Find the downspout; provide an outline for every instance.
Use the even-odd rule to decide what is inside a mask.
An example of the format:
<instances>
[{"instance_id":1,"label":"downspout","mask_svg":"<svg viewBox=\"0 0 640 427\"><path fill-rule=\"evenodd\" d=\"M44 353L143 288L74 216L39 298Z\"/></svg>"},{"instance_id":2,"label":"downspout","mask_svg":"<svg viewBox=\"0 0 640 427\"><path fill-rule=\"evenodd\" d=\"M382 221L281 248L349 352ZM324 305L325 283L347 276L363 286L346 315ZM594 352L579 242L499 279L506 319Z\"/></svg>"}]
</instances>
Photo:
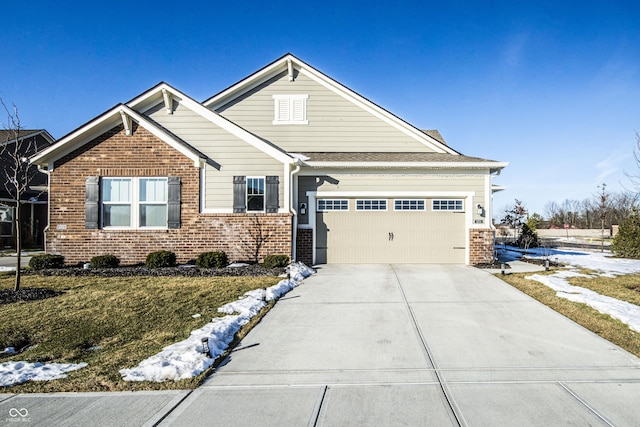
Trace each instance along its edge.
<instances>
[{"instance_id":1,"label":"downspout","mask_svg":"<svg viewBox=\"0 0 640 427\"><path fill-rule=\"evenodd\" d=\"M46 174L47 176L47 224L43 231L44 233L44 249L47 254L47 237L46 237L50 227L50 211L51 207L50 198L50 174L51 172L47 169L42 169L41 165L37 165L38 170Z\"/></svg>"},{"instance_id":2,"label":"downspout","mask_svg":"<svg viewBox=\"0 0 640 427\"><path fill-rule=\"evenodd\" d=\"M296 262L297 244L297 233L298 217L298 213L295 207L293 195L294 195L294 175L298 173L301 167L300 160L296 159L294 163L296 167L294 170L290 172L290 210L292 214L292 254L291 258L292 262Z\"/></svg>"}]
</instances>

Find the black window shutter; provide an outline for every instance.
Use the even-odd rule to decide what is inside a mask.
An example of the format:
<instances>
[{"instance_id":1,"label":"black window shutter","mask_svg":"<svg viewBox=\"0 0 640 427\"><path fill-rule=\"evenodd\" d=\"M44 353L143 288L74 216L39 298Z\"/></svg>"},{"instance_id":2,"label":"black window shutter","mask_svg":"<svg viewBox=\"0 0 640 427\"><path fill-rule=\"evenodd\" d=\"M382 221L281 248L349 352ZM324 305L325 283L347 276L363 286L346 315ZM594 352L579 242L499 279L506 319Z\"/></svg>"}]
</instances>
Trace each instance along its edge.
<instances>
[{"instance_id":1,"label":"black window shutter","mask_svg":"<svg viewBox=\"0 0 640 427\"><path fill-rule=\"evenodd\" d=\"M181 220L181 182L180 177L168 177L168 229L175 229L180 228Z\"/></svg>"},{"instance_id":2,"label":"black window shutter","mask_svg":"<svg viewBox=\"0 0 640 427\"><path fill-rule=\"evenodd\" d=\"M86 177L86 187L85 210L85 227L88 229L99 229L99 177L95 176Z\"/></svg>"},{"instance_id":3,"label":"black window shutter","mask_svg":"<svg viewBox=\"0 0 640 427\"><path fill-rule=\"evenodd\" d=\"M246 212L246 176L233 176L233 213L242 213Z\"/></svg>"},{"instance_id":4,"label":"black window shutter","mask_svg":"<svg viewBox=\"0 0 640 427\"><path fill-rule=\"evenodd\" d=\"M265 182L266 192L266 198L265 205L267 213L277 213L279 208L279 176L266 176Z\"/></svg>"}]
</instances>

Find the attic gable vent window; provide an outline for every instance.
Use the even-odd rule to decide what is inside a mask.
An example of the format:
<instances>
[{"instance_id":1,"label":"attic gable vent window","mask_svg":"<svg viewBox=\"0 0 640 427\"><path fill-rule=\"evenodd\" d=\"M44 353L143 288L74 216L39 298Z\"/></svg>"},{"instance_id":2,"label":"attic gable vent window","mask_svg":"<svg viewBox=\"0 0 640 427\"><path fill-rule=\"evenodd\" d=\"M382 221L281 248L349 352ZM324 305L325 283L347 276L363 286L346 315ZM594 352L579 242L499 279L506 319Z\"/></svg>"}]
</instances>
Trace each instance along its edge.
<instances>
[{"instance_id":1,"label":"attic gable vent window","mask_svg":"<svg viewBox=\"0 0 640 427\"><path fill-rule=\"evenodd\" d=\"M273 124L308 124L307 117L307 103L308 95L304 94L302 95L273 95L274 103L274 117Z\"/></svg>"}]
</instances>

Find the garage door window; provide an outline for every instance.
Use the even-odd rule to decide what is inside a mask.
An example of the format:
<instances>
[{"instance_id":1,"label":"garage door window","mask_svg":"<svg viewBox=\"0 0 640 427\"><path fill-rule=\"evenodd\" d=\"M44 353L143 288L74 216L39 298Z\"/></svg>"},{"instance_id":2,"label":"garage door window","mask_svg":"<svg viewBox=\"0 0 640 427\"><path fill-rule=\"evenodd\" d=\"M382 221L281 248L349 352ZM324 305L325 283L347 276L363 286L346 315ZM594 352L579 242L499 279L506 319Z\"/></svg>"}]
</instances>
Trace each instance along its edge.
<instances>
[{"instance_id":1,"label":"garage door window","mask_svg":"<svg viewBox=\"0 0 640 427\"><path fill-rule=\"evenodd\" d=\"M425 200L394 200L394 211L425 211Z\"/></svg>"},{"instance_id":2,"label":"garage door window","mask_svg":"<svg viewBox=\"0 0 640 427\"><path fill-rule=\"evenodd\" d=\"M349 205L347 199L319 199L317 202L317 212L334 211L349 211Z\"/></svg>"},{"instance_id":3,"label":"garage door window","mask_svg":"<svg viewBox=\"0 0 640 427\"><path fill-rule=\"evenodd\" d=\"M433 211L464 211L463 204L463 200L459 199L451 199L447 200L432 200L432 207Z\"/></svg>"},{"instance_id":4,"label":"garage door window","mask_svg":"<svg viewBox=\"0 0 640 427\"><path fill-rule=\"evenodd\" d=\"M361 200L356 200L356 211L387 211L387 200L382 199L378 200L379 199L365 199Z\"/></svg>"}]
</instances>

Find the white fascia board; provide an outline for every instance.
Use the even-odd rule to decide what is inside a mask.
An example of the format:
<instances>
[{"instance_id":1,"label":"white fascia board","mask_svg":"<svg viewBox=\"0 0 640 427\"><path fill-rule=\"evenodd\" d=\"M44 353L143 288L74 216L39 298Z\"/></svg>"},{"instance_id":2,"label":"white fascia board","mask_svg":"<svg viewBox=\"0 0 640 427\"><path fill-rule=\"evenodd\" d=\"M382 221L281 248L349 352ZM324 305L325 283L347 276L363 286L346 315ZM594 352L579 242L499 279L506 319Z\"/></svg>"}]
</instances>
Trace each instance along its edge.
<instances>
[{"instance_id":1,"label":"white fascia board","mask_svg":"<svg viewBox=\"0 0 640 427\"><path fill-rule=\"evenodd\" d=\"M294 59L300 67L300 72L308 77L361 108L365 110L421 143L437 152L459 155L459 153L446 145L438 141L416 128L412 125L396 116L334 80L329 78L301 61Z\"/></svg>"},{"instance_id":2,"label":"white fascia board","mask_svg":"<svg viewBox=\"0 0 640 427\"><path fill-rule=\"evenodd\" d=\"M224 130L244 141L250 145L279 161L286 164L293 163L294 159L285 152L263 141L252 134L194 100L176 89L166 85L159 85L156 90L161 94L163 89L170 93L180 103Z\"/></svg>"},{"instance_id":3,"label":"white fascia board","mask_svg":"<svg viewBox=\"0 0 640 427\"><path fill-rule=\"evenodd\" d=\"M203 105L214 110L222 106L237 95L247 92L273 77L279 73L287 70L289 61L295 64L301 73L327 88L342 97L369 112L412 138L437 152L453 154L460 154L454 150L440 142L358 94L320 72L292 55L288 54L279 60L246 78L224 91L203 102Z\"/></svg>"},{"instance_id":4,"label":"white fascia board","mask_svg":"<svg viewBox=\"0 0 640 427\"><path fill-rule=\"evenodd\" d=\"M106 112L65 137L57 143L50 146L31 158L31 163L47 166L54 161L50 159L57 159L71 152L90 140L113 127L116 123L121 122L120 110L121 104Z\"/></svg>"},{"instance_id":5,"label":"white fascia board","mask_svg":"<svg viewBox=\"0 0 640 427\"><path fill-rule=\"evenodd\" d=\"M171 86L163 82L152 88L130 101L125 104L132 109L141 113L145 113L149 109L154 106L163 99L163 90L170 91L176 91Z\"/></svg>"},{"instance_id":6,"label":"white fascia board","mask_svg":"<svg viewBox=\"0 0 640 427\"><path fill-rule=\"evenodd\" d=\"M273 63L235 84L223 91L204 101L202 105L209 109L215 110L227 103L229 100L234 98L237 94L247 92L253 89L281 72L286 71L288 67L287 60L295 62L295 58L290 54L285 56L280 60Z\"/></svg>"},{"instance_id":7,"label":"white fascia board","mask_svg":"<svg viewBox=\"0 0 640 427\"><path fill-rule=\"evenodd\" d=\"M357 168L385 169L402 168L437 169L488 169L493 170L497 168L502 169L509 163L491 162L402 162L322 162L306 161L305 165L312 168L334 168L338 169Z\"/></svg>"},{"instance_id":8,"label":"white fascia board","mask_svg":"<svg viewBox=\"0 0 640 427\"><path fill-rule=\"evenodd\" d=\"M42 135L44 139L45 139L51 144L55 143L55 139L45 130L39 130L26 135L22 135L17 139L13 139L0 143L0 147L6 146L10 144L14 143L17 141L22 141L29 138L35 137L38 135Z\"/></svg>"},{"instance_id":9,"label":"white fascia board","mask_svg":"<svg viewBox=\"0 0 640 427\"><path fill-rule=\"evenodd\" d=\"M178 141L170 135L153 124L143 116L128 107L123 105L121 111L128 115L141 126L151 133L194 162L194 167L200 167L206 159L202 157L193 151L188 149L185 145Z\"/></svg>"}]
</instances>

